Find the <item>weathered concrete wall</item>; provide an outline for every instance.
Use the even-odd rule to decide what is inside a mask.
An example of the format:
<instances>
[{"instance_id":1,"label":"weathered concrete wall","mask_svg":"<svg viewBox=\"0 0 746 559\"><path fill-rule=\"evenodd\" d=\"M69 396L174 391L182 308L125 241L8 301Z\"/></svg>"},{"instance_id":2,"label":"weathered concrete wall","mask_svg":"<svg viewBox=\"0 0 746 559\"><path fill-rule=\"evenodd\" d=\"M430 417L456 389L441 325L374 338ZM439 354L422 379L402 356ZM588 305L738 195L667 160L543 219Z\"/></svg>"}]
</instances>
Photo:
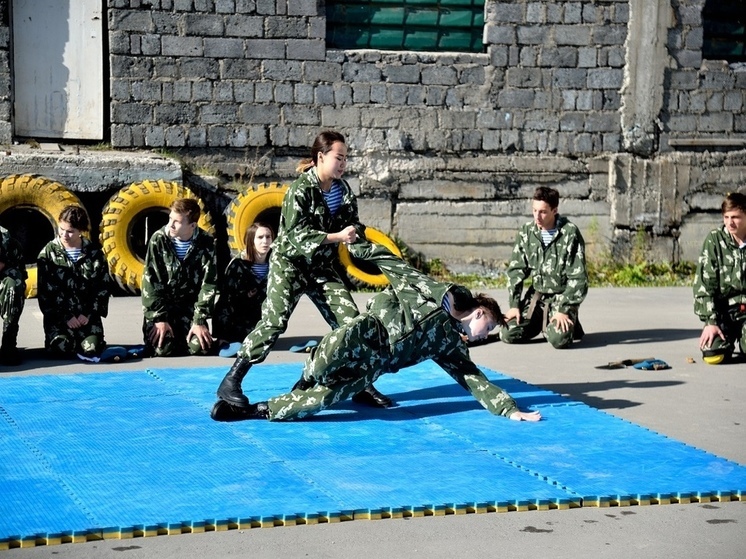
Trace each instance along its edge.
<instances>
[{"instance_id":1,"label":"weathered concrete wall","mask_svg":"<svg viewBox=\"0 0 746 559\"><path fill-rule=\"evenodd\" d=\"M0 145L10 144L12 140L11 111L12 106L11 99L10 47L10 32L8 0L0 0Z\"/></svg>"},{"instance_id":2,"label":"weathered concrete wall","mask_svg":"<svg viewBox=\"0 0 746 559\"><path fill-rule=\"evenodd\" d=\"M295 163L321 128L335 128L347 135L351 150L349 178L359 193L361 214L369 224L395 236L428 257L439 258L454 270L490 270L500 268L508 257L516 228L530 216L529 195L537 185L556 185L562 196L560 211L578 223L593 249L625 258L639 229L647 232L655 258L694 260L704 233L719 222L719 204L723 193L744 188L746 67L702 59L702 0L578 0L574 1L486 0L483 54L326 50L323 2L312 0L108 0L111 142L115 148L140 150L158 147L178 156L194 172L217 176L208 183L188 173L183 179L196 185L211 184L212 211L221 212L236 187L232 180L251 177L253 183L293 181ZM30 158L25 170L49 169L54 178L80 186L75 170L87 164L72 162L45 166ZM10 98L2 87L6 66L0 69L0 139L11 132ZM8 53L7 17L0 20L0 57ZM0 172L23 169L24 164L0 158ZM0 9L7 16L7 0L0 0Z\"/></svg>"}]
</instances>

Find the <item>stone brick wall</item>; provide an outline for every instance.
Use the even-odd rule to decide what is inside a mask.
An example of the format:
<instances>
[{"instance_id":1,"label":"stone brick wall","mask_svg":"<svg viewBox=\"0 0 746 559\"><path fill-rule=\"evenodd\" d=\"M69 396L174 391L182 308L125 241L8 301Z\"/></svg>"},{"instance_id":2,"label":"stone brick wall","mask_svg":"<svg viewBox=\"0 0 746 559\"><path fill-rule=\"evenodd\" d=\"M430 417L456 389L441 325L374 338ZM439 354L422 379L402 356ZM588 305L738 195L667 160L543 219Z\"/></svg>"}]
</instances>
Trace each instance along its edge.
<instances>
[{"instance_id":1,"label":"stone brick wall","mask_svg":"<svg viewBox=\"0 0 746 559\"><path fill-rule=\"evenodd\" d=\"M177 154L194 169L209 169L219 178L210 180L223 200L212 209L219 212L233 192L232 179L251 176L254 182L293 181L295 163L321 128L335 128L346 134L351 150L349 177L358 192L363 220L456 270L495 271L507 260L517 226L530 217L530 195L537 185L555 186L562 194L561 211L580 225L592 249L626 257L640 229L646 232L655 258L694 260L705 231L719 222L718 207L724 192L746 187L746 67L702 59L702 8L706 0L486 0L483 54L326 50L323 1L311 0L108 0L111 143L116 148L139 150L157 148ZM10 135L10 75L5 64L0 70L0 138ZM0 58L8 54L7 0L0 0Z\"/></svg>"},{"instance_id":2,"label":"stone brick wall","mask_svg":"<svg viewBox=\"0 0 746 559\"><path fill-rule=\"evenodd\" d=\"M11 115L12 104L11 99L10 47L10 36L9 17L8 0L0 0L0 144L10 144L12 140Z\"/></svg>"},{"instance_id":3,"label":"stone brick wall","mask_svg":"<svg viewBox=\"0 0 746 559\"><path fill-rule=\"evenodd\" d=\"M391 151L490 151L584 155L619 151L621 143L619 115L628 9L627 2L486 2L485 32L486 54L426 54L377 51L334 51L325 49L325 20L322 2L294 0L290 2L245 1L109 0L113 145L119 147L187 147L306 146L310 135L323 126L355 131L359 149L378 146Z\"/></svg>"},{"instance_id":4,"label":"stone brick wall","mask_svg":"<svg viewBox=\"0 0 746 559\"><path fill-rule=\"evenodd\" d=\"M723 61L703 60L702 51L703 42L702 11L706 0L680 0L674 3L675 23L669 33L668 46L673 63L665 72L666 92L661 118L661 151L679 148L733 146L746 148L746 116L743 111L746 106L746 64L729 65Z\"/></svg>"}]
</instances>

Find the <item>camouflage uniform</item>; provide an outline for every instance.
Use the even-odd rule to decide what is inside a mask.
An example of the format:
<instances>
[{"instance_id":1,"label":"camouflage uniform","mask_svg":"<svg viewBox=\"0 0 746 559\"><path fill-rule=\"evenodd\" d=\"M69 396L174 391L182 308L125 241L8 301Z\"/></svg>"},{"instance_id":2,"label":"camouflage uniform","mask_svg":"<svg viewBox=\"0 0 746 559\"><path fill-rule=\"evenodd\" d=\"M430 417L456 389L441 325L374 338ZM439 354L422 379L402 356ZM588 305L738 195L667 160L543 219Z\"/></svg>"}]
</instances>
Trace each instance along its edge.
<instances>
[{"instance_id":1,"label":"camouflage uniform","mask_svg":"<svg viewBox=\"0 0 746 559\"><path fill-rule=\"evenodd\" d=\"M4 265L0 272L0 318L3 322L2 346L0 350L0 361L6 357L13 360L15 359L18 324L25 302L25 292L27 275L23 259L23 251L21 245L11 237L7 229L0 227L0 260Z\"/></svg>"},{"instance_id":2,"label":"camouflage uniform","mask_svg":"<svg viewBox=\"0 0 746 559\"><path fill-rule=\"evenodd\" d=\"M501 328L501 340L507 343L518 343L527 341L542 332L554 348L567 348L572 342L573 338L582 335L578 327L578 310L588 291L588 281L586 268L584 240L578 228L564 217L558 215L556 223L557 233L548 246L543 246L539 228L535 223L529 222L522 226L517 236L507 271L509 298L509 308L521 308L521 323L511 320L507 326ZM550 320L555 312L566 313L575 324L566 332L562 332ZM521 301L524 283L530 276L532 283Z\"/></svg>"},{"instance_id":3,"label":"camouflage uniform","mask_svg":"<svg viewBox=\"0 0 746 559\"><path fill-rule=\"evenodd\" d=\"M741 352L746 354L746 248L739 248L733 238L723 226L709 233L705 239L699 259L693 288L695 314L707 325L719 325L727 341L716 336L710 349L728 356L733 352L736 340L738 340Z\"/></svg>"},{"instance_id":4,"label":"camouflage uniform","mask_svg":"<svg viewBox=\"0 0 746 559\"><path fill-rule=\"evenodd\" d=\"M249 334L261 318L261 306L266 297L267 278L260 279L251 271L252 263L245 259L245 252L230 261L227 267L220 287L213 320L213 334L218 339L230 342L241 341Z\"/></svg>"},{"instance_id":5,"label":"camouflage uniform","mask_svg":"<svg viewBox=\"0 0 746 559\"><path fill-rule=\"evenodd\" d=\"M353 224L361 240L349 247L352 255L361 247L370 245L364 238L364 226L359 222L356 199L348 183L343 180L335 181L344 188L342 204L333 217L324 200L316 171L313 167L291 184L283 200L278 235L272 247L267 284L267 297L262 305L261 320L243 342L242 347L238 354L239 359L247 359L253 364L263 361L287 326L288 321L300 298L304 293L311 299L331 327L336 328L358 315L358 309L336 270L338 244L322 244L328 233L340 231Z\"/></svg>"},{"instance_id":6,"label":"camouflage uniform","mask_svg":"<svg viewBox=\"0 0 746 559\"><path fill-rule=\"evenodd\" d=\"M192 243L183 261L179 260L166 226L153 234L148 245L141 287L144 314L143 331L147 351L157 356L183 355L187 353L204 355L209 352L202 349L197 338L193 336L187 345L186 337L192 325L207 325L212 313L216 295L217 271L214 238L200 228L196 228ZM160 348L154 348L147 337L155 322L169 322L175 337L164 342Z\"/></svg>"},{"instance_id":7,"label":"camouflage uniform","mask_svg":"<svg viewBox=\"0 0 746 559\"><path fill-rule=\"evenodd\" d=\"M508 416L518 409L513 399L501 389L490 382L472 361L459 322L443 309L442 303L449 289L456 299L471 298L467 288L437 282L409 266L382 247L374 247L372 258L392 284L369 301L365 312L350 323L326 335L305 362L303 377L305 381L316 381L316 385L308 389L297 388L291 392L271 399L267 402L270 420L292 420L312 415L357 393L384 373L396 371L431 358L493 414Z\"/></svg>"},{"instance_id":8,"label":"camouflage uniform","mask_svg":"<svg viewBox=\"0 0 746 559\"><path fill-rule=\"evenodd\" d=\"M44 316L45 349L60 355L73 356L78 353L90 356L100 354L105 346L102 318L107 316L111 287L107 261L102 251L94 246L91 241L83 237L80 257L75 263L69 258L64 246L58 238L51 241L43 248L38 257L38 296L39 306ZM77 328L67 327L68 320L81 315L88 317L88 324Z\"/></svg>"}]
</instances>

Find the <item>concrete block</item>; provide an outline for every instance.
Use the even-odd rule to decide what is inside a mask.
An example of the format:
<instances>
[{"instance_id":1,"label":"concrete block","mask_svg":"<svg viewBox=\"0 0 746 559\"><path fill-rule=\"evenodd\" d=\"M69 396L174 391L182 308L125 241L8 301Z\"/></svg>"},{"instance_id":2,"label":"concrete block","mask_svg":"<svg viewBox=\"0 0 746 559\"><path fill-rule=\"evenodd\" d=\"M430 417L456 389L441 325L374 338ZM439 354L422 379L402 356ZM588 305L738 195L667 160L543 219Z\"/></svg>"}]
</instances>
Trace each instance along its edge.
<instances>
[{"instance_id":1,"label":"concrete block","mask_svg":"<svg viewBox=\"0 0 746 559\"><path fill-rule=\"evenodd\" d=\"M421 69L421 80L424 85L456 85L458 82L458 78L456 70L452 67L438 66L427 66Z\"/></svg>"},{"instance_id":2,"label":"concrete block","mask_svg":"<svg viewBox=\"0 0 746 559\"><path fill-rule=\"evenodd\" d=\"M161 39L161 51L164 56L176 56L180 57L189 56L201 56L204 54L203 45L203 41L201 37L185 37L164 35Z\"/></svg>"},{"instance_id":3,"label":"concrete block","mask_svg":"<svg viewBox=\"0 0 746 559\"><path fill-rule=\"evenodd\" d=\"M278 39L246 39L246 56L250 58L261 60L274 59L281 59L285 58L285 41Z\"/></svg>"},{"instance_id":4,"label":"concrete block","mask_svg":"<svg viewBox=\"0 0 746 559\"><path fill-rule=\"evenodd\" d=\"M190 103L172 103L168 104L164 103L154 106L154 123L165 125L189 125L198 123L198 107Z\"/></svg>"},{"instance_id":5,"label":"concrete block","mask_svg":"<svg viewBox=\"0 0 746 559\"><path fill-rule=\"evenodd\" d=\"M558 25L554 27L555 41L557 45L565 45L588 46L592 45L591 34L591 27L586 25Z\"/></svg>"},{"instance_id":6,"label":"concrete block","mask_svg":"<svg viewBox=\"0 0 746 559\"><path fill-rule=\"evenodd\" d=\"M235 38L204 38L204 56L211 58L242 58L244 55L244 45L243 40Z\"/></svg>"},{"instance_id":7,"label":"concrete block","mask_svg":"<svg viewBox=\"0 0 746 559\"><path fill-rule=\"evenodd\" d=\"M109 28L124 31L129 31L141 33L146 32L151 32L155 31L152 17L150 11L142 10L122 10L114 9L109 12Z\"/></svg>"},{"instance_id":8,"label":"concrete block","mask_svg":"<svg viewBox=\"0 0 746 559\"><path fill-rule=\"evenodd\" d=\"M221 37L224 33L224 20L223 16L215 14L194 13L190 14L185 14L181 20L184 35L191 37Z\"/></svg>"},{"instance_id":9,"label":"concrete block","mask_svg":"<svg viewBox=\"0 0 746 559\"><path fill-rule=\"evenodd\" d=\"M319 12L319 4L317 0L293 0L288 2L287 15L290 16L314 16L321 15Z\"/></svg>"},{"instance_id":10,"label":"concrete block","mask_svg":"<svg viewBox=\"0 0 746 559\"><path fill-rule=\"evenodd\" d=\"M287 39L287 58L301 60L316 60L320 61L325 60L326 50L325 41L318 39Z\"/></svg>"},{"instance_id":11,"label":"concrete block","mask_svg":"<svg viewBox=\"0 0 746 559\"><path fill-rule=\"evenodd\" d=\"M537 68L511 68L506 71L506 83L508 87L519 88L541 88L542 76L541 70Z\"/></svg>"},{"instance_id":12,"label":"concrete block","mask_svg":"<svg viewBox=\"0 0 746 559\"><path fill-rule=\"evenodd\" d=\"M336 63L313 61L308 61L303 64L303 79L311 83L326 82L330 82L334 83L340 81L342 76L342 68L340 64Z\"/></svg>"},{"instance_id":13,"label":"concrete block","mask_svg":"<svg viewBox=\"0 0 746 559\"><path fill-rule=\"evenodd\" d=\"M216 59L194 58L182 58L180 64L180 73L182 78L188 79L192 78L197 79L204 79L215 80L219 77L220 65Z\"/></svg>"},{"instance_id":14,"label":"concrete block","mask_svg":"<svg viewBox=\"0 0 746 559\"><path fill-rule=\"evenodd\" d=\"M504 89L498 93L498 105L502 108L508 109L511 108L529 108L533 107L535 92L531 90L513 89Z\"/></svg>"},{"instance_id":15,"label":"concrete block","mask_svg":"<svg viewBox=\"0 0 746 559\"><path fill-rule=\"evenodd\" d=\"M264 18L260 17L256 17L239 15L235 15L225 18L225 35L246 38L259 38L264 36Z\"/></svg>"},{"instance_id":16,"label":"concrete block","mask_svg":"<svg viewBox=\"0 0 746 559\"><path fill-rule=\"evenodd\" d=\"M610 89L617 90L622 87L623 79L623 71L620 69L614 69L596 68L587 70L587 87L591 89Z\"/></svg>"},{"instance_id":17,"label":"concrete block","mask_svg":"<svg viewBox=\"0 0 746 559\"><path fill-rule=\"evenodd\" d=\"M239 116L240 122L248 124L256 124L275 125L280 123L281 115L280 108L275 106L250 104L246 103L241 105L239 111Z\"/></svg>"},{"instance_id":18,"label":"concrete block","mask_svg":"<svg viewBox=\"0 0 746 559\"><path fill-rule=\"evenodd\" d=\"M571 69L569 68L559 68L554 71L552 78L552 86L561 89L585 89L587 77L589 70L578 68Z\"/></svg>"}]
</instances>

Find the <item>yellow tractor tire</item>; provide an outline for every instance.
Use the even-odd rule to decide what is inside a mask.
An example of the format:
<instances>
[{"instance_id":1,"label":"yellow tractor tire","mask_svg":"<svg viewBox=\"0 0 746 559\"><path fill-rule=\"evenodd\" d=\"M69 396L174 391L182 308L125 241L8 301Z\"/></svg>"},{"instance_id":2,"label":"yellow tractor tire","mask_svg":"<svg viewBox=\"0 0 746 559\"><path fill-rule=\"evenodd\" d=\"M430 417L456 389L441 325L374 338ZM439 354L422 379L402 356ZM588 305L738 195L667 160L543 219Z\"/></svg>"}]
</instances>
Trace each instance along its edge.
<instances>
[{"instance_id":1,"label":"yellow tractor tire","mask_svg":"<svg viewBox=\"0 0 746 559\"><path fill-rule=\"evenodd\" d=\"M31 174L18 174L5 177L0 185L0 215L14 208L32 209L43 215L53 228L54 233L50 241L55 237L58 224L57 219L66 206L75 205L85 209L77 196L60 183L42 176ZM33 260L31 264L27 263L26 268L28 275L26 286L26 297L31 298L37 295L38 274L36 263L37 254L25 256L27 260Z\"/></svg>"},{"instance_id":2,"label":"yellow tractor tire","mask_svg":"<svg viewBox=\"0 0 746 559\"><path fill-rule=\"evenodd\" d=\"M288 189L288 185L275 182L261 183L238 194L231 202L225 210L227 229L228 244L232 254L237 255L245 249L244 236L247 229L265 212L276 209L279 214L284 196ZM268 224L274 228L275 236L280 220L267 219Z\"/></svg>"},{"instance_id":3,"label":"yellow tractor tire","mask_svg":"<svg viewBox=\"0 0 746 559\"><path fill-rule=\"evenodd\" d=\"M102 211L102 220L100 230L100 242L107 259L111 275L121 288L132 293L138 293L141 287L141 281L145 261L134 252L131 238L133 225L140 216L146 212L160 211L167 214L172 203L178 199L189 198L197 200L200 206L201 215L197 225L214 236L214 226L210 215L201 199L189 189L175 182L146 180L141 182L132 184L120 190L111 197Z\"/></svg>"},{"instance_id":4,"label":"yellow tractor tire","mask_svg":"<svg viewBox=\"0 0 746 559\"><path fill-rule=\"evenodd\" d=\"M358 285L376 287L385 287L389 282L385 275L379 271L365 270L350 254L345 245L340 243L339 248L339 257L342 264L351 280ZM384 246L397 256L402 257L400 249L392 239L382 232L371 227L366 227L365 232L366 239L372 243Z\"/></svg>"}]
</instances>

